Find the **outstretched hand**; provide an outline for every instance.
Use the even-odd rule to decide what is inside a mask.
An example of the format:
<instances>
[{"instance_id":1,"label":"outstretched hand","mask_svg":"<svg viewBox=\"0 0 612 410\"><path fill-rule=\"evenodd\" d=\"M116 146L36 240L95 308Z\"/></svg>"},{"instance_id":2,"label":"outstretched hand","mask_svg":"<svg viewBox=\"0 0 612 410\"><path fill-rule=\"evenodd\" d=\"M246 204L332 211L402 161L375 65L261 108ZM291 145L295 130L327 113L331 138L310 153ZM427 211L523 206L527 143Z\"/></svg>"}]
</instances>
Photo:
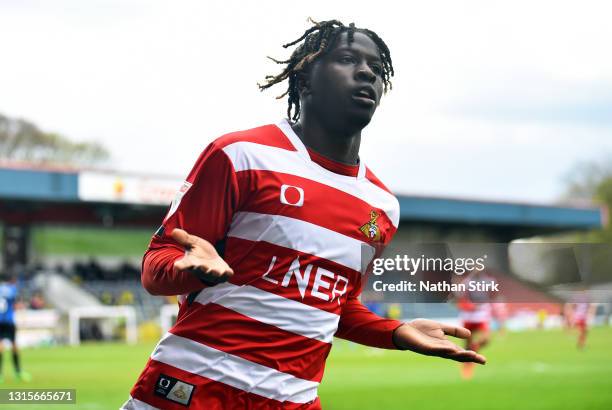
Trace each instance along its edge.
<instances>
[{"instance_id":1,"label":"outstretched hand","mask_svg":"<svg viewBox=\"0 0 612 410\"><path fill-rule=\"evenodd\" d=\"M395 330L393 337L394 343L400 348L414 351L425 355L436 356L462 362L472 362L480 364L486 364L485 357L473 351L464 349L447 339L447 335L459 338L466 339L470 336L471 332L465 328L448 325L433 321L424 319L418 319L404 324Z\"/></svg>"},{"instance_id":2,"label":"outstretched hand","mask_svg":"<svg viewBox=\"0 0 612 410\"><path fill-rule=\"evenodd\" d=\"M175 272L184 271L188 271L196 275L201 280L207 284L212 285L227 281L234 273L227 263L219 256L213 245L209 242L197 236L190 234L184 230L176 228L171 233L171 237L186 249L184 256L176 261L173 268Z\"/></svg>"}]
</instances>

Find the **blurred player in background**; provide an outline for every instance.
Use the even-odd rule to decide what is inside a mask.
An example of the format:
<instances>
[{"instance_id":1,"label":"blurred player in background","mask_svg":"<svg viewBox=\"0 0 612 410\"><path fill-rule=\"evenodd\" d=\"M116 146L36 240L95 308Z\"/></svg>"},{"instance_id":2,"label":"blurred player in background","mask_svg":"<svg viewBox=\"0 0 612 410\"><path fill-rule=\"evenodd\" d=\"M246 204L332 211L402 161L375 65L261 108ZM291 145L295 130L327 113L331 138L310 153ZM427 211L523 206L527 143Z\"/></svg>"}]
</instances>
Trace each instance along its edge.
<instances>
[{"instance_id":1,"label":"blurred player in background","mask_svg":"<svg viewBox=\"0 0 612 410\"><path fill-rule=\"evenodd\" d=\"M539 309L536 313L537 321L537 329L541 330L545 328L545 324L548 317L548 313L546 309L542 308L543 309Z\"/></svg>"},{"instance_id":2,"label":"blurred player in background","mask_svg":"<svg viewBox=\"0 0 612 410\"><path fill-rule=\"evenodd\" d=\"M463 327L469 330L471 334L466 341L466 349L477 352L481 351L490 341L491 335L490 324L493 312L493 304L489 302L498 296L485 291L470 291L468 290L457 295L458 301L457 306L459 310L459 316ZM474 270L461 282L467 285L470 282L490 282L495 280L493 278L482 271ZM473 377L474 369L474 363L466 362L461 365L461 374L462 378L468 380Z\"/></svg>"},{"instance_id":3,"label":"blurred player in background","mask_svg":"<svg viewBox=\"0 0 612 410\"><path fill-rule=\"evenodd\" d=\"M15 375L18 380L29 381L31 376L28 373L21 370L19 351L16 339L15 310L15 306L18 294L18 283L15 276L5 276L0 277L0 382L3 382L2 368L3 370L3 358L4 340L9 340L11 344L12 354L12 359Z\"/></svg>"},{"instance_id":4,"label":"blurred player in background","mask_svg":"<svg viewBox=\"0 0 612 410\"><path fill-rule=\"evenodd\" d=\"M468 337L468 330L423 319L405 323L374 315L358 300L362 290L361 251L363 246L374 247L390 243L399 222L399 202L359 159L361 130L369 123L393 74L390 52L377 33L332 20L316 23L288 46L298 45L288 60L273 60L283 67L278 75L268 75L262 89L288 80L288 118L278 123L229 134L214 141L202 153L153 239L143 261L142 283L151 293L161 295L187 295L181 303L176 324L159 342L123 409L253 409L314 410L322 408L317 393L334 336L373 347L407 350L456 360L484 363L485 358L451 343L445 336Z\"/></svg>"},{"instance_id":5,"label":"blurred player in background","mask_svg":"<svg viewBox=\"0 0 612 410\"><path fill-rule=\"evenodd\" d=\"M495 320L496 324L496 330L499 335L505 336L506 332L506 323L508 319L508 307L505 301L501 298L497 298L494 303L491 304L492 314Z\"/></svg>"},{"instance_id":6,"label":"blurred player in background","mask_svg":"<svg viewBox=\"0 0 612 410\"><path fill-rule=\"evenodd\" d=\"M572 305L569 303L564 303L561 308L562 316L562 323L563 329L567 332L571 332L572 326L573 328L572 321Z\"/></svg>"},{"instance_id":7,"label":"blurred player in background","mask_svg":"<svg viewBox=\"0 0 612 410\"><path fill-rule=\"evenodd\" d=\"M578 328L578 334L577 347L581 350L585 348L588 332L589 322L595 314L596 305L585 301L582 301L571 304L571 315L573 327Z\"/></svg>"}]
</instances>

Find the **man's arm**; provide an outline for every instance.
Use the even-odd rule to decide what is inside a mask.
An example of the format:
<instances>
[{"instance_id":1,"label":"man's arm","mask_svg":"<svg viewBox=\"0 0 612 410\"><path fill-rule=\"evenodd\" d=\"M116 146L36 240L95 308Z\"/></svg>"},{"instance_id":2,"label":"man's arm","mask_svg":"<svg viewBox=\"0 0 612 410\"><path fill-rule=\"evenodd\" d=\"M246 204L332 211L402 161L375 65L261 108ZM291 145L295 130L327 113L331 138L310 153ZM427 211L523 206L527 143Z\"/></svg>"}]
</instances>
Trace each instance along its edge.
<instances>
[{"instance_id":1,"label":"man's arm","mask_svg":"<svg viewBox=\"0 0 612 410\"><path fill-rule=\"evenodd\" d=\"M393 332L404 323L396 320L386 319L375 314L368 309L354 296L349 296L346 303L343 307L336 336L357 343L368 346L387 349L397 349L393 339Z\"/></svg>"},{"instance_id":2,"label":"man's arm","mask_svg":"<svg viewBox=\"0 0 612 410\"><path fill-rule=\"evenodd\" d=\"M182 245L183 249L170 245L164 248L147 251L143 260L143 272L142 281L143 285L151 294L160 295L173 295L190 293L206 287L205 283L219 283L227 280L233 275L233 271L219 255L214 247L207 241L177 228L172 231L171 236L176 242Z\"/></svg>"},{"instance_id":3,"label":"man's arm","mask_svg":"<svg viewBox=\"0 0 612 410\"><path fill-rule=\"evenodd\" d=\"M470 331L464 328L446 325L431 320L419 319L406 323L394 320L385 319L371 312L355 297L350 297L343 308L336 336L361 344L373 347L390 349L409 350L422 354L441 357L463 362L473 362L483 364L487 361L485 357L474 352L461 348L447 339L446 335L465 339L470 336Z\"/></svg>"},{"instance_id":4,"label":"man's arm","mask_svg":"<svg viewBox=\"0 0 612 410\"><path fill-rule=\"evenodd\" d=\"M486 364L485 357L473 351L464 349L448 340L446 336L451 336L463 339L469 338L471 334L469 330L462 327L453 326L425 319L417 319L410 322L405 323L393 332L393 340L398 349L403 350L410 350L422 354L432 356L436 356L462 362L474 362L480 364Z\"/></svg>"},{"instance_id":5,"label":"man's arm","mask_svg":"<svg viewBox=\"0 0 612 410\"><path fill-rule=\"evenodd\" d=\"M218 243L224 238L239 201L239 189L235 171L229 158L218 145L212 143L201 154L174 201L158 232L154 235L143 258L141 279L144 289L155 295L178 295L191 293L200 290L209 284L227 280L233 272L221 258L212 244Z\"/></svg>"},{"instance_id":6,"label":"man's arm","mask_svg":"<svg viewBox=\"0 0 612 410\"><path fill-rule=\"evenodd\" d=\"M142 261L142 270L141 281L144 288L153 295L175 295L186 294L203 288L204 286L196 277L188 272L181 272L175 273L173 269L174 262L182 257L184 253L179 247L166 246L168 247L147 250Z\"/></svg>"}]
</instances>

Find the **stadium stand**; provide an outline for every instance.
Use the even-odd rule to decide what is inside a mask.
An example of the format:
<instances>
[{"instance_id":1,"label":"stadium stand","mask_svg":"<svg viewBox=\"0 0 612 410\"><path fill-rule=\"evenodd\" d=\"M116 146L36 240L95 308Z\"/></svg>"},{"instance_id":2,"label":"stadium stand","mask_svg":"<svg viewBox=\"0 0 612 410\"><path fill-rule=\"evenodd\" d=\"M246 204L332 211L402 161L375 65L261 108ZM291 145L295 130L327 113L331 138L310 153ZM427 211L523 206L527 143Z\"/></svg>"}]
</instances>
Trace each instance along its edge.
<instances>
[{"instance_id":1,"label":"stadium stand","mask_svg":"<svg viewBox=\"0 0 612 410\"><path fill-rule=\"evenodd\" d=\"M23 289L22 298L28 305L53 307L61 312L84 306L134 306L138 322L156 320L162 307L170 302L164 298L151 296L140 286L140 268L133 260L117 261L111 266L86 254L65 258L67 263L57 264L51 255L32 255L33 230L38 226L95 227L111 230L140 228L152 233L163 218L176 190L182 183L181 178L85 170L34 169L25 166L15 167L0 167L0 184L1 264L5 270L21 271L24 279L31 282ZM534 204L411 195L397 195L401 206L400 226L394 242L395 247L402 248L415 241L442 242L456 240L465 241L507 243L515 239L544 234L597 228L604 224L603 212L601 208ZM456 317L456 308L447 304L412 304L400 314L406 317ZM46 278L45 285L31 279L42 276ZM61 286L63 290L54 294L54 286ZM384 312L389 310L389 306L384 305L379 308ZM502 270L507 261L501 260Z\"/></svg>"}]
</instances>

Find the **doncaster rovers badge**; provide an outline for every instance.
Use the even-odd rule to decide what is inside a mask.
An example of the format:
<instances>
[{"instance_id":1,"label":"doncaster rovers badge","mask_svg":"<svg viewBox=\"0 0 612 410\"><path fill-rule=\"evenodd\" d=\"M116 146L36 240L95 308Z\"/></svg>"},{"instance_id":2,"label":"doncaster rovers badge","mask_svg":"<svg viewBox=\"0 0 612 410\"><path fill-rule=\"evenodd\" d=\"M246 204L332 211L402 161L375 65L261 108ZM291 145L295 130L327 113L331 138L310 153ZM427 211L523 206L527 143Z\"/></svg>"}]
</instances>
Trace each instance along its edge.
<instances>
[{"instance_id":1,"label":"doncaster rovers badge","mask_svg":"<svg viewBox=\"0 0 612 410\"><path fill-rule=\"evenodd\" d=\"M359 228L362 233L368 238L373 241L380 241L380 229L377 224L377 220L380 215L376 211L372 210L370 213L370 221L366 223Z\"/></svg>"}]
</instances>

